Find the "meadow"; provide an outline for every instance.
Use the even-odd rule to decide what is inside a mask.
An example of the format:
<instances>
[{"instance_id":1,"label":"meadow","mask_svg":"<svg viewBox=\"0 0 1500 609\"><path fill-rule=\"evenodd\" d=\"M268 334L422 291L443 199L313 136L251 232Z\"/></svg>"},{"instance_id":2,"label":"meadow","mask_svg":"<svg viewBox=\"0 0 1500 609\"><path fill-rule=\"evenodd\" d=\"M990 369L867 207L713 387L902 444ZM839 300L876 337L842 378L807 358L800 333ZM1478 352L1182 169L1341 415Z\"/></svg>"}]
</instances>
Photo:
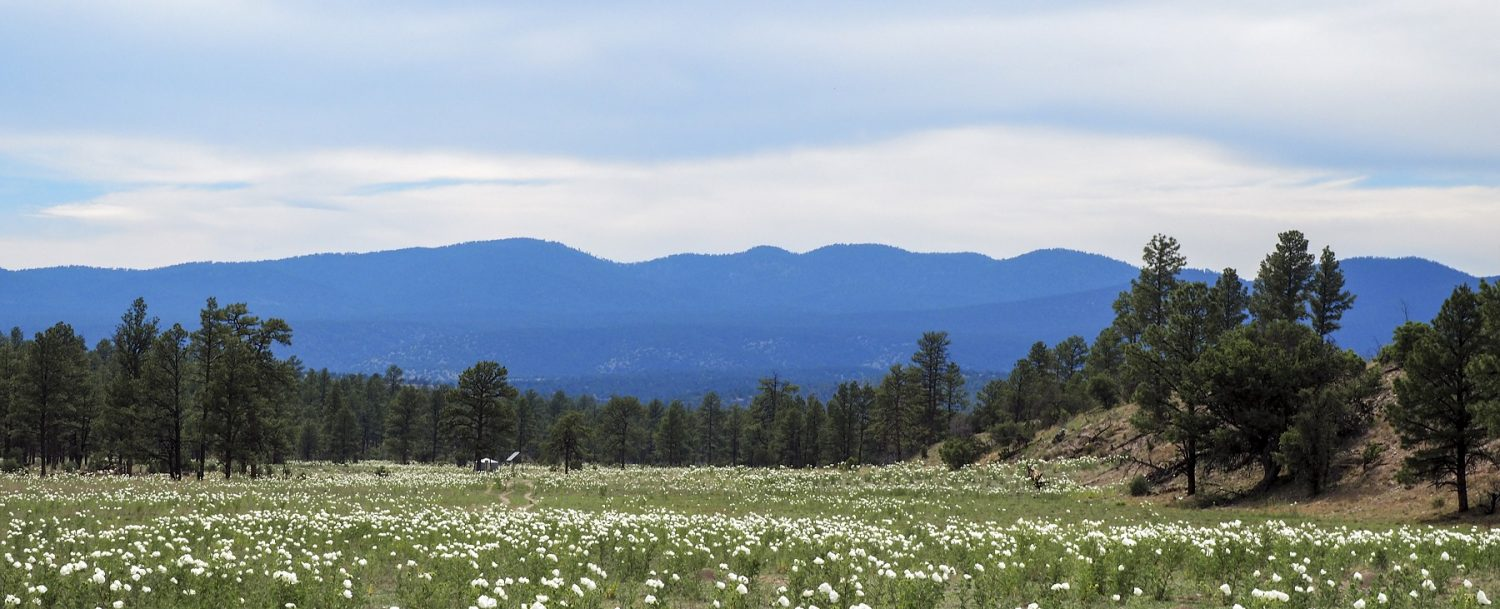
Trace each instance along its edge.
<instances>
[{"instance_id":1,"label":"meadow","mask_svg":"<svg viewBox=\"0 0 1500 609\"><path fill-rule=\"evenodd\" d=\"M588 468L568 474L534 465L487 474L434 466L292 464L268 478L176 482L160 476L0 476L0 508L9 518L0 548L0 592L7 607L304 607L497 607L966 608L1171 607L1280 608L1479 607L1500 584L1500 535L1481 527L1334 522L1273 513L1172 508L1128 498L1120 486L1089 487L1074 481L1105 462L1084 460L976 465L955 472L910 464L860 469ZM1044 472L1047 483L1039 490L1025 474L1028 466Z\"/></svg>"}]
</instances>

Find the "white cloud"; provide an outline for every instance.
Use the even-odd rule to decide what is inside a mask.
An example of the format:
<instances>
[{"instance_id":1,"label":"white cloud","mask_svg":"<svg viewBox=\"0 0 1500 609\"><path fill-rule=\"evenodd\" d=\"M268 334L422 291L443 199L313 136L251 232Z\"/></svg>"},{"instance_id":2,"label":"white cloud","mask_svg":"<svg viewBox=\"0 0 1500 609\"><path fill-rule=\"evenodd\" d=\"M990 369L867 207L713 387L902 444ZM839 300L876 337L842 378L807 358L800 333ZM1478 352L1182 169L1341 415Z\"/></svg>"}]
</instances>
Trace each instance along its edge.
<instances>
[{"instance_id":1,"label":"white cloud","mask_svg":"<svg viewBox=\"0 0 1500 609\"><path fill-rule=\"evenodd\" d=\"M1299 228L1317 245L1329 244L1341 255L1421 255L1479 274L1500 271L1492 233L1500 223L1500 188L1361 188L1354 174L1259 163L1207 142L1177 138L1103 135L1040 128L973 127L927 132L860 145L820 147L672 163L615 163L556 157L506 156L472 152L351 149L265 154L162 141L86 138L0 138L0 155L25 158L76 180L124 183L120 189L95 199L43 208L34 219L44 231L0 233L0 266L11 268L66 264L147 267L198 259L245 260L327 251L362 251L514 236L546 237L617 260L639 260L682 251L727 252L767 243L801 251L834 242L881 242L924 251L977 251L1001 258L1048 246L1094 251L1134 262L1142 245L1155 231L1176 235L1194 267L1238 266L1247 276L1284 228ZM242 182L234 188L203 188L221 182Z\"/></svg>"},{"instance_id":2,"label":"white cloud","mask_svg":"<svg viewBox=\"0 0 1500 609\"><path fill-rule=\"evenodd\" d=\"M168 133L191 139L247 139L270 147L299 148L309 139L346 145L416 145L514 151L544 150L660 157L825 144L977 122L1015 121L1108 131L1176 134L1213 140L1283 162L1404 172L1455 170L1492 176L1500 155L1500 121L1491 106L1500 96L1500 3L1484 0L1433 3L1402 0L1346 0L1207 3L1195 0L1011 3L926 2L885 5L866 3L609 3L592 7L549 4L222 2L207 6L170 0L102 3L22 3L6 7L11 30L0 27L1 71L49 76L14 80L0 101L15 100L20 111L0 120L93 132Z\"/></svg>"}]
</instances>

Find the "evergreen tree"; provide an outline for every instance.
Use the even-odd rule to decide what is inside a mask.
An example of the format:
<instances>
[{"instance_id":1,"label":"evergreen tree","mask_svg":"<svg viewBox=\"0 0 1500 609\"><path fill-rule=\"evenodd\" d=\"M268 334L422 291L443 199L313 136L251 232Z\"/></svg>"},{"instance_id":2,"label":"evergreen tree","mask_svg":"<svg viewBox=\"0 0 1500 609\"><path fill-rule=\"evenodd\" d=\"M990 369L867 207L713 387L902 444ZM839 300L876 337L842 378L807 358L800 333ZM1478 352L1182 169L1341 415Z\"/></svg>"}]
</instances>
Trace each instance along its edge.
<instances>
[{"instance_id":1,"label":"evergreen tree","mask_svg":"<svg viewBox=\"0 0 1500 609\"><path fill-rule=\"evenodd\" d=\"M398 388L395 398L387 412L387 419L385 424L386 438L391 454L402 464L409 463L414 448L419 442L419 421L422 415L423 400L420 392L413 387L406 386Z\"/></svg>"},{"instance_id":2,"label":"evergreen tree","mask_svg":"<svg viewBox=\"0 0 1500 609\"><path fill-rule=\"evenodd\" d=\"M160 452L160 458L166 463L169 476L180 480L183 476L185 440L184 427L187 422L192 402L192 365L189 334L179 323L157 336L146 358L144 373L144 400L149 406L151 414L149 418Z\"/></svg>"},{"instance_id":3,"label":"evergreen tree","mask_svg":"<svg viewBox=\"0 0 1500 609\"><path fill-rule=\"evenodd\" d=\"M1290 230L1279 234L1275 250L1261 262L1258 274L1254 282L1254 291L1249 303L1249 311L1257 320L1268 321L1280 320L1294 322L1300 321L1308 316L1306 304L1315 270L1315 258L1308 250L1308 241L1300 231Z\"/></svg>"},{"instance_id":4,"label":"evergreen tree","mask_svg":"<svg viewBox=\"0 0 1500 609\"><path fill-rule=\"evenodd\" d=\"M702 463L709 465L717 465L724 456L725 416L720 397L714 392L708 392L700 402L698 419L699 423L698 460Z\"/></svg>"},{"instance_id":5,"label":"evergreen tree","mask_svg":"<svg viewBox=\"0 0 1500 609\"><path fill-rule=\"evenodd\" d=\"M497 441L510 435L514 425L514 406L512 401L517 395L517 390L508 383L508 369L493 361L480 361L460 374L458 385L448 412L449 416L476 470L481 468L481 459L486 453L497 454L499 447Z\"/></svg>"},{"instance_id":6,"label":"evergreen tree","mask_svg":"<svg viewBox=\"0 0 1500 609\"><path fill-rule=\"evenodd\" d=\"M1309 408L1325 405L1323 392L1339 386L1357 385L1364 368L1361 360L1351 352L1341 352L1324 341L1307 326L1284 320L1257 321L1226 333L1201 358L1196 373L1203 384L1203 396L1214 426L1210 444L1215 457L1232 467L1248 463L1259 463L1263 474L1259 488L1268 488L1279 477L1282 464L1282 441L1300 413ZM1358 392L1347 392L1350 397L1359 397Z\"/></svg>"},{"instance_id":7,"label":"evergreen tree","mask_svg":"<svg viewBox=\"0 0 1500 609\"><path fill-rule=\"evenodd\" d=\"M1217 335L1239 327L1245 323L1248 317L1249 294L1247 289L1234 268L1225 268L1210 291L1209 318L1210 332Z\"/></svg>"},{"instance_id":8,"label":"evergreen tree","mask_svg":"<svg viewBox=\"0 0 1500 609\"><path fill-rule=\"evenodd\" d=\"M659 462L665 465L674 466L687 465L691 456L688 414L684 405L679 401L673 401L667 408L657 427L655 437Z\"/></svg>"},{"instance_id":9,"label":"evergreen tree","mask_svg":"<svg viewBox=\"0 0 1500 609\"><path fill-rule=\"evenodd\" d=\"M969 406L967 394L965 390L966 380L960 366L955 362L950 361L945 369L944 378L942 388L949 428L943 431L948 434L954 433L955 420L958 415L966 412ZM964 423L967 427L969 423L966 418ZM962 433L969 434L973 431L966 431Z\"/></svg>"},{"instance_id":10,"label":"evergreen tree","mask_svg":"<svg viewBox=\"0 0 1500 609\"><path fill-rule=\"evenodd\" d=\"M1082 337L1074 335L1060 342L1054 347L1055 368L1059 381L1066 385L1072 382L1075 378L1079 378L1086 366L1089 350L1089 345Z\"/></svg>"},{"instance_id":11,"label":"evergreen tree","mask_svg":"<svg viewBox=\"0 0 1500 609\"><path fill-rule=\"evenodd\" d=\"M1352 308L1355 298L1350 292L1344 290L1345 281L1337 259L1330 248L1324 246L1316 271L1309 288L1309 303L1311 325L1315 332L1325 338L1341 327L1340 322L1343 313Z\"/></svg>"},{"instance_id":12,"label":"evergreen tree","mask_svg":"<svg viewBox=\"0 0 1500 609\"><path fill-rule=\"evenodd\" d=\"M946 387L950 340L947 332L925 332L918 343L918 349L911 357L911 361L917 372L920 395L920 411L916 421L920 441L923 446L933 446L947 431L953 413L948 404Z\"/></svg>"},{"instance_id":13,"label":"evergreen tree","mask_svg":"<svg viewBox=\"0 0 1500 609\"><path fill-rule=\"evenodd\" d=\"M1404 463L1403 472L1411 476L1454 488L1458 496L1458 512L1468 511L1468 473L1480 459L1493 459L1483 446L1492 436L1484 421L1483 407L1492 407L1498 396L1494 386L1478 375L1478 363L1487 355L1480 299L1468 285L1461 284L1450 294L1427 331L1423 332L1406 360L1406 375L1394 383L1398 403L1390 411L1391 422L1400 435L1403 447L1415 449Z\"/></svg>"},{"instance_id":14,"label":"evergreen tree","mask_svg":"<svg viewBox=\"0 0 1500 609\"><path fill-rule=\"evenodd\" d=\"M61 322L38 334L26 346L20 386L20 393L26 405L25 416L34 435L41 476L46 477L48 463L60 459L55 451L59 427L72 415L73 409L91 397L88 373L88 352L82 337L77 336L70 325Z\"/></svg>"},{"instance_id":15,"label":"evergreen tree","mask_svg":"<svg viewBox=\"0 0 1500 609\"><path fill-rule=\"evenodd\" d=\"M22 430L23 425L20 399L17 394L26 342L19 328L13 328L9 337L0 334L0 459L15 458L18 437Z\"/></svg>"},{"instance_id":16,"label":"evergreen tree","mask_svg":"<svg viewBox=\"0 0 1500 609\"><path fill-rule=\"evenodd\" d=\"M822 463L822 455L825 454L822 432L825 424L825 410L820 400L815 396L807 396L805 411L803 415L803 427L801 434L802 453L799 459L801 465L809 467L819 467Z\"/></svg>"},{"instance_id":17,"label":"evergreen tree","mask_svg":"<svg viewBox=\"0 0 1500 609\"><path fill-rule=\"evenodd\" d=\"M350 463L358 452L358 424L356 415L344 396L343 388L336 385L332 390L328 399L329 418L325 434L328 440L329 458L336 463Z\"/></svg>"},{"instance_id":18,"label":"evergreen tree","mask_svg":"<svg viewBox=\"0 0 1500 609\"><path fill-rule=\"evenodd\" d=\"M516 402L515 444L516 450L529 454L537 454L539 430L545 429L541 424L545 405L540 394L534 390L528 389Z\"/></svg>"},{"instance_id":19,"label":"evergreen tree","mask_svg":"<svg viewBox=\"0 0 1500 609\"><path fill-rule=\"evenodd\" d=\"M771 460L766 465L772 466L801 467L803 418L805 401L801 396L789 395L778 410L773 424L770 454Z\"/></svg>"},{"instance_id":20,"label":"evergreen tree","mask_svg":"<svg viewBox=\"0 0 1500 609\"><path fill-rule=\"evenodd\" d=\"M1143 249L1143 265L1138 277L1131 282L1129 290L1120 294L1115 303L1116 318L1113 326L1126 342L1136 342L1148 327L1164 323L1169 313L1168 300L1172 291L1178 284L1177 276L1186 265L1186 259L1180 252L1180 244L1173 238L1160 233L1152 237Z\"/></svg>"},{"instance_id":21,"label":"evergreen tree","mask_svg":"<svg viewBox=\"0 0 1500 609\"><path fill-rule=\"evenodd\" d=\"M205 467L211 431L211 413L223 397L223 389L217 386L220 360L226 347L227 338L221 324L222 313L215 298L209 297L200 313L200 328L192 335L192 348L198 374L199 397L197 424L197 479L202 480L205 475Z\"/></svg>"},{"instance_id":22,"label":"evergreen tree","mask_svg":"<svg viewBox=\"0 0 1500 609\"><path fill-rule=\"evenodd\" d=\"M105 444L116 459L117 466L126 474L132 473L135 461L146 457L150 447L147 441L152 435L147 425L148 415L144 400L144 372L147 354L158 332L158 319L148 316L146 302L138 297L123 315L115 331L107 372L105 406L102 423Z\"/></svg>"},{"instance_id":23,"label":"evergreen tree","mask_svg":"<svg viewBox=\"0 0 1500 609\"><path fill-rule=\"evenodd\" d=\"M613 457L623 470L641 439L648 433L643 420L644 409L639 401L633 397L611 396L600 412L600 422L599 429L605 452Z\"/></svg>"},{"instance_id":24,"label":"evergreen tree","mask_svg":"<svg viewBox=\"0 0 1500 609\"><path fill-rule=\"evenodd\" d=\"M759 380L759 393L752 399L745 425L747 443L743 448L746 452L747 464L757 466L774 465L778 456L773 443L775 438L777 418L783 408L789 407L800 390L797 386L784 381L777 375Z\"/></svg>"},{"instance_id":25,"label":"evergreen tree","mask_svg":"<svg viewBox=\"0 0 1500 609\"><path fill-rule=\"evenodd\" d=\"M892 462L905 459L917 445L921 437L912 433L913 425L920 410L920 374L915 368L893 365L885 376L876 392L869 425L875 444L874 452L884 462Z\"/></svg>"},{"instance_id":26,"label":"evergreen tree","mask_svg":"<svg viewBox=\"0 0 1500 609\"><path fill-rule=\"evenodd\" d=\"M438 462L444 454L441 444L441 423L447 416L447 391L432 391L428 397L426 422L431 427L427 430L430 435L430 442L429 457L432 462Z\"/></svg>"},{"instance_id":27,"label":"evergreen tree","mask_svg":"<svg viewBox=\"0 0 1500 609\"><path fill-rule=\"evenodd\" d=\"M273 354L273 345L291 345L291 328L283 321L276 318L262 319L250 314L245 303L235 303L218 310L213 330L221 335L224 346L216 372L206 385L205 392L215 394L213 399L215 420L214 424L226 478L230 477L236 461L251 468L252 475L270 437L267 426L267 408L279 391L289 387L293 371Z\"/></svg>"},{"instance_id":28,"label":"evergreen tree","mask_svg":"<svg viewBox=\"0 0 1500 609\"><path fill-rule=\"evenodd\" d=\"M1084 375L1088 383L1086 389L1088 394L1099 407L1109 408L1116 406L1122 400L1120 379L1125 363L1124 341L1112 325L1100 331L1091 346L1085 362Z\"/></svg>"},{"instance_id":29,"label":"evergreen tree","mask_svg":"<svg viewBox=\"0 0 1500 609\"><path fill-rule=\"evenodd\" d=\"M1180 284L1171 296L1172 311L1165 323L1147 329L1140 342L1127 348L1127 358L1134 377L1140 380L1135 393L1135 401L1141 406L1132 422L1142 432L1163 437L1176 446L1187 482L1186 495L1196 494L1198 459L1202 451L1201 440L1208 427L1204 406L1203 387L1195 374L1198 361L1216 338L1210 318L1211 301L1208 287L1200 281Z\"/></svg>"},{"instance_id":30,"label":"evergreen tree","mask_svg":"<svg viewBox=\"0 0 1500 609\"><path fill-rule=\"evenodd\" d=\"M552 459L563 464L565 475L574 469L579 469L585 456L585 447L590 433L582 412L570 410L559 415L549 429L546 454Z\"/></svg>"},{"instance_id":31,"label":"evergreen tree","mask_svg":"<svg viewBox=\"0 0 1500 609\"><path fill-rule=\"evenodd\" d=\"M664 417L666 410L666 404L659 399L653 399L645 405L644 432L644 444L640 452L636 457L637 462L648 464L659 462L659 457L655 433Z\"/></svg>"},{"instance_id":32,"label":"evergreen tree","mask_svg":"<svg viewBox=\"0 0 1500 609\"><path fill-rule=\"evenodd\" d=\"M737 404L733 404L729 410L725 419L725 432L728 463L734 466L742 465L745 455L744 447L746 440L746 423L747 413Z\"/></svg>"}]
</instances>

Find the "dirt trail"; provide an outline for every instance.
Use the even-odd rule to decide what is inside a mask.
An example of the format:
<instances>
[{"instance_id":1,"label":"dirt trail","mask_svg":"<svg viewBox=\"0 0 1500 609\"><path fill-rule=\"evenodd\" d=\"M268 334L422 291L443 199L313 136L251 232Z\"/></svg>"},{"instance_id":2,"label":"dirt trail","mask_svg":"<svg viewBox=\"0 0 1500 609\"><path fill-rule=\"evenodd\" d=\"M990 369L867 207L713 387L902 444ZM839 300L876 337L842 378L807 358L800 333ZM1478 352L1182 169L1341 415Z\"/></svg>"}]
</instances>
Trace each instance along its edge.
<instances>
[{"instance_id":1,"label":"dirt trail","mask_svg":"<svg viewBox=\"0 0 1500 609\"><path fill-rule=\"evenodd\" d=\"M536 500L534 496L534 485L528 483L522 498L524 505L517 506L512 500L513 492L515 488L515 480L499 494L499 499L504 502L507 506L520 511L527 511L536 505Z\"/></svg>"}]
</instances>

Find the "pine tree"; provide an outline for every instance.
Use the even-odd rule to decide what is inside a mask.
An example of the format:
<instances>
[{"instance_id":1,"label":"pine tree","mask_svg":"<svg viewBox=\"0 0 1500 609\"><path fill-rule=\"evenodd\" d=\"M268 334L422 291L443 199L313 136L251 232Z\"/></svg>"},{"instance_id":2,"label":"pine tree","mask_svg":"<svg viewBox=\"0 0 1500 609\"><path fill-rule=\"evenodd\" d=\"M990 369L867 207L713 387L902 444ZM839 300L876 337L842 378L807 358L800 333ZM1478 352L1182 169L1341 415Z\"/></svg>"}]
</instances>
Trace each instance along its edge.
<instances>
[{"instance_id":1,"label":"pine tree","mask_svg":"<svg viewBox=\"0 0 1500 609\"><path fill-rule=\"evenodd\" d=\"M158 319L148 316L146 302L138 297L122 316L114 335L107 373L105 406L102 424L106 444L117 459L117 466L124 473L131 474L136 460L145 458L150 449L146 441L152 434L147 424L148 416L144 402L144 372L147 353L158 332Z\"/></svg>"},{"instance_id":2,"label":"pine tree","mask_svg":"<svg viewBox=\"0 0 1500 609\"><path fill-rule=\"evenodd\" d=\"M1405 376L1394 383L1398 404L1390 409L1391 421L1400 436L1403 447L1415 449L1404 463L1403 473L1443 486L1453 486L1458 496L1458 512L1468 511L1468 473L1478 461L1493 458L1483 446L1492 436L1484 421L1482 408L1493 404L1498 397L1494 386L1475 374L1478 363L1487 355L1480 299L1468 285L1460 284L1452 293L1406 359Z\"/></svg>"},{"instance_id":3,"label":"pine tree","mask_svg":"<svg viewBox=\"0 0 1500 609\"><path fill-rule=\"evenodd\" d=\"M777 447L773 445L776 434L776 424L781 410L791 405L800 389L794 385L782 379L778 374L760 380L758 393L752 400L745 423L747 443L743 448L746 453L747 464L756 466L775 465L778 457Z\"/></svg>"},{"instance_id":4,"label":"pine tree","mask_svg":"<svg viewBox=\"0 0 1500 609\"><path fill-rule=\"evenodd\" d=\"M82 338L76 335L70 325L61 322L38 334L26 346L19 391L26 404L25 417L33 433L40 464L40 475L46 477L48 463L57 455L53 452L60 425L70 417L74 408L90 398L90 381L88 377L88 351Z\"/></svg>"},{"instance_id":5,"label":"pine tree","mask_svg":"<svg viewBox=\"0 0 1500 609\"><path fill-rule=\"evenodd\" d=\"M442 436L441 431L443 422L448 415L447 402L448 391L432 391L428 397L426 423L429 427L430 440L429 457L431 461L435 463L442 459L444 452L441 443Z\"/></svg>"},{"instance_id":6,"label":"pine tree","mask_svg":"<svg viewBox=\"0 0 1500 609\"><path fill-rule=\"evenodd\" d=\"M422 395L416 388L407 386L398 389L390 407L387 411L387 419L385 424L386 438L391 453L402 465L409 462L414 448L418 442L419 421L422 414Z\"/></svg>"},{"instance_id":7,"label":"pine tree","mask_svg":"<svg viewBox=\"0 0 1500 609\"><path fill-rule=\"evenodd\" d=\"M1308 317L1306 304L1315 269L1315 258L1308 250L1308 241L1300 231L1290 230L1279 234L1275 250L1262 261L1254 285L1254 291L1249 303L1249 311L1257 320L1272 321L1279 320L1296 322Z\"/></svg>"},{"instance_id":8,"label":"pine tree","mask_svg":"<svg viewBox=\"0 0 1500 609\"><path fill-rule=\"evenodd\" d=\"M916 420L921 446L931 446L941 439L948 429L951 415L946 403L946 390L945 386L949 356L950 340L947 332L925 332L918 343L918 349L910 358L919 378L920 412Z\"/></svg>"},{"instance_id":9,"label":"pine tree","mask_svg":"<svg viewBox=\"0 0 1500 609\"><path fill-rule=\"evenodd\" d=\"M623 469L644 436L648 435L643 419L644 409L639 400L633 397L612 396L600 411L600 423L598 427L606 454L610 455Z\"/></svg>"},{"instance_id":10,"label":"pine tree","mask_svg":"<svg viewBox=\"0 0 1500 609\"><path fill-rule=\"evenodd\" d=\"M336 463L350 463L358 451L358 421L353 409L345 398L342 388L336 385L329 396L328 405L329 416L325 433L328 440L329 458Z\"/></svg>"},{"instance_id":11,"label":"pine tree","mask_svg":"<svg viewBox=\"0 0 1500 609\"><path fill-rule=\"evenodd\" d=\"M822 434L826 419L825 410L820 400L815 396L809 396L806 401L806 407L803 416L803 428L801 434L802 454L799 460L802 466L817 467L821 465L824 452L824 441Z\"/></svg>"},{"instance_id":12,"label":"pine tree","mask_svg":"<svg viewBox=\"0 0 1500 609\"><path fill-rule=\"evenodd\" d=\"M771 434L770 462L766 465L790 467L801 467L803 418L805 405L805 401L801 396L788 395L778 409Z\"/></svg>"},{"instance_id":13,"label":"pine tree","mask_svg":"<svg viewBox=\"0 0 1500 609\"><path fill-rule=\"evenodd\" d=\"M183 475L184 443L184 427L187 422L192 401L192 363L189 343L190 335L179 323L157 336L146 358L143 397L150 410L149 420L161 452L160 456L167 465L168 472L173 479L181 479Z\"/></svg>"},{"instance_id":14,"label":"pine tree","mask_svg":"<svg viewBox=\"0 0 1500 609\"><path fill-rule=\"evenodd\" d=\"M17 394L26 342L19 328L13 328L9 338L0 333L0 459L9 459L14 455L15 443L19 431L18 427L23 426L20 400Z\"/></svg>"},{"instance_id":15,"label":"pine tree","mask_svg":"<svg viewBox=\"0 0 1500 609\"><path fill-rule=\"evenodd\" d=\"M1356 297L1344 289L1345 280L1337 259L1330 248L1324 246L1316 272L1309 287L1309 303L1311 324L1315 332L1325 338L1341 327L1340 322L1342 315L1353 306Z\"/></svg>"},{"instance_id":16,"label":"pine tree","mask_svg":"<svg viewBox=\"0 0 1500 609\"><path fill-rule=\"evenodd\" d=\"M499 447L497 441L510 435L514 425L514 406L511 400L517 397L517 390L508 383L508 370L495 361L480 361L460 374L458 386L449 409L450 418L459 434L477 471L481 466L481 458L488 452L493 454Z\"/></svg>"},{"instance_id":17,"label":"pine tree","mask_svg":"<svg viewBox=\"0 0 1500 609\"><path fill-rule=\"evenodd\" d=\"M1164 323L1169 312L1168 300L1172 291L1178 284L1177 276L1186 265L1186 259L1180 252L1180 244L1173 238L1160 233L1152 237L1143 249L1143 265L1138 277L1131 282L1129 290L1120 294L1115 303L1116 318L1113 326L1127 342L1137 342L1147 327Z\"/></svg>"},{"instance_id":18,"label":"pine tree","mask_svg":"<svg viewBox=\"0 0 1500 609\"><path fill-rule=\"evenodd\" d=\"M679 401L673 401L667 408L656 429L656 445L661 464L672 466L686 465L690 458L689 416L684 405Z\"/></svg>"},{"instance_id":19,"label":"pine tree","mask_svg":"<svg viewBox=\"0 0 1500 609\"><path fill-rule=\"evenodd\" d=\"M883 462L892 462L904 459L917 447L921 437L912 432L914 425L919 419L921 394L919 373L915 368L892 365L876 392L869 425L875 446L874 451Z\"/></svg>"},{"instance_id":20,"label":"pine tree","mask_svg":"<svg viewBox=\"0 0 1500 609\"><path fill-rule=\"evenodd\" d=\"M1197 363L1216 338L1210 318L1211 301L1209 288L1200 281L1180 284L1173 292L1170 300L1171 312L1163 324L1147 327L1140 342L1127 347L1127 360L1133 376L1139 380L1134 397L1140 408L1131 423L1143 433L1157 435L1173 443L1177 448L1182 469L1187 481L1186 495L1195 495L1197 488L1198 459L1202 451L1202 439L1209 425L1205 411L1203 388L1196 374Z\"/></svg>"},{"instance_id":21,"label":"pine tree","mask_svg":"<svg viewBox=\"0 0 1500 609\"><path fill-rule=\"evenodd\" d=\"M703 397L698 410L699 414L697 418L699 423L698 460L702 463L709 465L717 465L724 455L725 416L720 397L714 392L709 392Z\"/></svg>"},{"instance_id":22,"label":"pine tree","mask_svg":"<svg viewBox=\"0 0 1500 609\"><path fill-rule=\"evenodd\" d=\"M746 412L737 404L733 404L725 417L725 434L728 464L732 466L742 465L745 455L744 450L746 434Z\"/></svg>"},{"instance_id":23,"label":"pine tree","mask_svg":"<svg viewBox=\"0 0 1500 609\"><path fill-rule=\"evenodd\" d=\"M1210 330L1213 334L1218 335L1243 325L1248 318L1249 292L1234 268L1225 268L1209 292L1209 316Z\"/></svg>"},{"instance_id":24,"label":"pine tree","mask_svg":"<svg viewBox=\"0 0 1500 609\"><path fill-rule=\"evenodd\" d=\"M580 468L585 457L585 447L590 433L582 412L571 410L560 414L551 426L548 433L547 452L548 456L563 464L565 475L574 469Z\"/></svg>"}]
</instances>

